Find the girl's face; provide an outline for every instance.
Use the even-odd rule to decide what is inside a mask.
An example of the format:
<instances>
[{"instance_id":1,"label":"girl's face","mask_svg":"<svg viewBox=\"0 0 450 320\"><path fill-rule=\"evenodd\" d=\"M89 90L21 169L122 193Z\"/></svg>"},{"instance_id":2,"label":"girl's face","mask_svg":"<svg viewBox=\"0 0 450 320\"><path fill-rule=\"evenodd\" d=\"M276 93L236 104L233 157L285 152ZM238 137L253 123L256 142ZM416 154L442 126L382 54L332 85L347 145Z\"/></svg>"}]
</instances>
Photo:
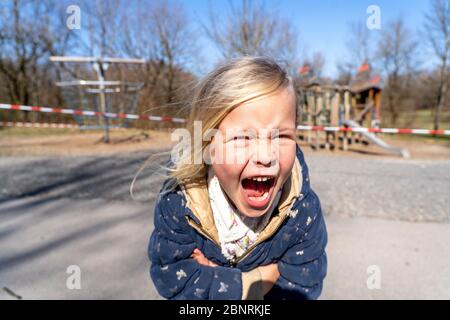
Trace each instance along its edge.
<instances>
[{"instance_id":1,"label":"girl's face","mask_svg":"<svg viewBox=\"0 0 450 320\"><path fill-rule=\"evenodd\" d=\"M210 146L213 169L219 180L223 190L240 212L250 217L258 217L264 215L269 209L277 193L289 176L295 161L296 143L295 129L296 101L293 88L289 87L280 90L274 94L247 102L233 109L220 124L219 129L220 135L215 135Z\"/></svg>"}]
</instances>

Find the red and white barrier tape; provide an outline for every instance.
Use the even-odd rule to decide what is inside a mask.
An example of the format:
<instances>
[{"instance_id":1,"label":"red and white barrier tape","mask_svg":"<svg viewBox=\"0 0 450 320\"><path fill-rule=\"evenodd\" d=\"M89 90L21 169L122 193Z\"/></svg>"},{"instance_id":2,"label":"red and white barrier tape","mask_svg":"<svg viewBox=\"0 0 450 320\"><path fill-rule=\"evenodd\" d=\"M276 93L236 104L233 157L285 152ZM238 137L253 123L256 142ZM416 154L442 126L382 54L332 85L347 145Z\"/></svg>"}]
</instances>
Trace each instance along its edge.
<instances>
[{"instance_id":1,"label":"red and white barrier tape","mask_svg":"<svg viewBox=\"0 0 450 320\"><path fill-rule=\"evenodd\" d=\"M75 115L92 116L98 116L96 117L104 116L108 118L124 118L134 120L144 120L159 121L180 123L184 123L185 119L167 116L150 116L129 114L119 113L106 113L76 109L53 108L47 107L30 106L18 105L4 104L0 104L0 109L11 110L31 111L51 113L58 113Z\"/></svg>"},{"instance_id":2,"label":"red and white barrier tape","mask_svg":"<svg viewBox=\"0 0 450 320\"><path fill-rule=\"evenodd\" d=\"M346 127L336 127L318 126L300 125L296 128L301 131L316 131L339 132L357 132L355 133L367 132L378 133L407 134L436 135L450 135L450 130L439 130L417 129L413 129L391 128L370 128L360 127L356 128Z\"/></svg>"},{"instance_id":3,"label":"red and white barrier tape","mask_svg":"<svg viewBox=\"0 0 450 320\"><path fill-rule=\"evenodd\" d=\"M0 104L0 109L11 110L31 111L51 113L57 113L88 116L104 116L108 118L124 118L134 120L144 120L159 121L179 123L185 123L186 119L167 116L151 116L117 113L106 113L76 109L70 109L30 106L6 104ZM441 135L450 135L450 130L411 129L393 128L371 128L357 127L359 128L342 127L318 126L300 125L296 128L301 131L317 131L340 132L354 132L359 133L363 132L401 134ZM57 128L67 126L77 127L76 125L56 124L37 124L37 127L53 127ZM28 123L21 126L28 127L32 127L32 123Z\"/></svg>"}]
</instances>

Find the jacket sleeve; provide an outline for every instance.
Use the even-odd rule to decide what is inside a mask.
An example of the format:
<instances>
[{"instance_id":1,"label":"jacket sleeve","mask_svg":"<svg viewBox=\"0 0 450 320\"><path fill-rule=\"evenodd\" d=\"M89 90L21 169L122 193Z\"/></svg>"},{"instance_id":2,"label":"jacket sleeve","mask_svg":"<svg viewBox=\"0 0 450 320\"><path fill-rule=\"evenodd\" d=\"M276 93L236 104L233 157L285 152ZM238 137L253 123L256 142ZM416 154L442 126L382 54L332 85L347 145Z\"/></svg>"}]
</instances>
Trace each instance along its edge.
<instances>
[{"instance_id":1,"label":"jacket sleeve","mask_svg":"<svg viewBox=\"0 0 450 320\"><path fill-rule=\"evenodd\" d=\"M322 290L323 280L325 278L327 269L327 260L325 250L327 242L327 232L318 197L312 190L308 197L301 202L300 208L305 209L297 211L297 216L287 231L283 236L293 238L293 243L283 255L278 263L278 268L280 273L280 277L272 289L264 298L269 299L304 300L317 299L320 295Z\"/></svg>"},{"instance_id":2,"label":"jacket sleeve","mask_svg":"<svg viewBox=\"0 0 450 320\"><path fill-rule=\"evenodd\" d=\"M190 257L196 246L192 229L185 219L183 203L179 194L160 196L154 211L154 230L150 238L148 252L151 263L150 274L156 288L160 295L168 299L190 299L194 300L223 299L241 299L243 290L242 273L239 269L219 266L215 267L203 266Z\"/></svg>"}]
</instances>

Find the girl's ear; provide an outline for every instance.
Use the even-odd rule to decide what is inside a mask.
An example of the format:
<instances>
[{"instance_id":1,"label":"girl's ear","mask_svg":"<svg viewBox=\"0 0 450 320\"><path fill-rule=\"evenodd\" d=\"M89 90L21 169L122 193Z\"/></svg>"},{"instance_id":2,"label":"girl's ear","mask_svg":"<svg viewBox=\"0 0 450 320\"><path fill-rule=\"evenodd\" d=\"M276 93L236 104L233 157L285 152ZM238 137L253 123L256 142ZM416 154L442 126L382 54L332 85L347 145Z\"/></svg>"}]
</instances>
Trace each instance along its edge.
<instances>
[{"instance_id":1,"label":"girl's ear","mask_svg":"<svg viewBox=\"0 0 450 320\"><path fill-rule=\"evenodd\" d=\"M211 165L213 160L214 162L216 152L216 148L217 140L215 136L219 132L218 129L208 129L204 135L204 139L209 142L206 146L203 152L204 161L208 164Z\"/></svg>"},{"instance_id":2,"label":"girl's ear","mask_svg":"<svg viewBox=\"0 0 450 320\"><path fill-rule=\"evenodd\" d=\"M208 161L207 163L212 165L215 158L216 150L216 148L214 138L212 138L212 140L209 145L208 155Z\"/></svg>"},{"instance_id":3,"label":"girl's ear","mask_svg":"<svg viewBox=\"0 0 450 320\"><path fill-rule=\"evenodd\" d=\"M223 150L222 152L223 144L223 139L224 139L221 131L217 129L213 129L213 134L212 134L210 139L209 140L210 142L207 147L207 152L205 152L205 157L209 157L208 161L211 161L207 164L222 164Z\"/></svg>"}]
</instances>

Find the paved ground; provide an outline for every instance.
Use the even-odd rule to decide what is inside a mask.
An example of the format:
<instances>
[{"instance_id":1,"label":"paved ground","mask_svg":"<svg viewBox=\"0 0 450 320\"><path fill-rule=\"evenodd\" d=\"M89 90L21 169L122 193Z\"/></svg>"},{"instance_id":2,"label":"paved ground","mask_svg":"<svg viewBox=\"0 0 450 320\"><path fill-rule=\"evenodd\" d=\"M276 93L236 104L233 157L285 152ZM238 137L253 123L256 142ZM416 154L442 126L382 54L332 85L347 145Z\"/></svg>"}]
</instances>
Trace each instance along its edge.
<instances>
[{"instance_id":1,"label":"paved ground","mask_svg":"<svg viewBox=\"0 0 450 320\"><path fill-rule=\"evenodd\" d=\"M25 298L158 298L149 279L146 248L152 227L152 208L162 179L155 177L150 169L144 171L138 180L135 189L137 201L133 202L128 193L129 183L149 154L137 152L123 156L86 156L68 157L0 158L0 290L0 299L13 298L13 292ZM402 160L392 159L337 157L307 154L313 187L319 195L326 215L329 232L329 272L322 297L330 299L351 298L388 298L450 298L450 259L447 253L450 240L450 161ZM66 289L67 270L68 265L78 265L81 269L81 290ZM369 290L366 285L367 269L371 265L377 265L381 272L381 290Z\"/></svg>"},{"instance_id":2,"label":"paved ground","mask_svg":"<svg viewBox=\"0 0 450 320\"><path fill-rule=\"evenodd\" d=\"M64 198L46 201L36 196L0 203L0 289L6 287L25 299L79 299L83 298L94 299L158 299L149 277L146 247L152 226L150 206L142 204L101 199L85 199L81 200ZM81 290L68 290L66 284L68 276L67 268L72 265L79 266L81 273ZM4 290L0 290L0 299L14 298Z\"/></svg>"},{"instance_id":3,"label":"paved ground","mask_svg":"<svg viewBox=\"0 0 450 320\"><path fill-rule=\"evenodd\" d=\"M379 217L389 219L411 221L450 222L450 160L405 160L394 158L358 158L323 156L308 156L311 169L312 186L320 195L325 213L330 215Z\"/></svg>"},{"instance_id":4,"label":"paved ground","mask_svg":"<svg viewBox=\"0 0 450 320\"><path fill-rule=\"evenodd\" d=\"M348 218L336 216L327 216L327 223L329 238L329 244L327 249L329 268L321 299L450 299L450 258L448 254L448 244L450 240L450 224L391 221L383 219L362 217ZM379 274L379 290L373 287Z\"/></svg>"}]
</instances>

